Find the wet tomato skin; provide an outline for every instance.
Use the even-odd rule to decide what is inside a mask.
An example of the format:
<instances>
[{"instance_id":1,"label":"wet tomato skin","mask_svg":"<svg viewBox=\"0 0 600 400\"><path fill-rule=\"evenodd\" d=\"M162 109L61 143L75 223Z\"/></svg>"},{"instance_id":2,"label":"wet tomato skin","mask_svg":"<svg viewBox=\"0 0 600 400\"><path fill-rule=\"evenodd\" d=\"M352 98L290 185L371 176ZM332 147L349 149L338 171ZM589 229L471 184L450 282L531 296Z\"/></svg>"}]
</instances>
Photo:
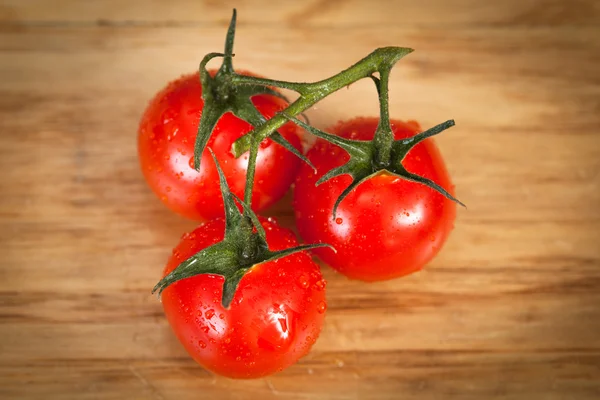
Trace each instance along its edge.
<instances>
[{"instance_id":1,"label":"wet tomato skin","mask_svg":"<svg viewBox=\"0 0 600 400\"><path fill-rule=\"evenodd\" d=\"M205 368L220 375L233 378L255 378L268 375L282 370L293 364L308 352L320 333L326 308L325 283L318 266L307 253L301 252L273 261L256 265L241 281L229 309L224 309L221 303L223 277L216 275L199 275L176 282L165 289L162 294L162 302L166 316L175 334L191 356ZM224 219L215 219L184 235L176 247L164 271L164 277L180 263L197 252L221 240L224 233ZM261 223L265 229L270 250L278 250L298 245L293 232L279 226L274 220L261 218Z\"/></svg>"},{"instance_id":2,"label":"wet tomato skin","mask_svg":"<svg viewBox=\"0 0 600 400\"><path fill-rule=\"evenodd\" d=\"M302 166L295 183L294 198L294 208L298 230L304 240L311 243L322 242L329 243L337 249L337 254L327 248L319 248L314 251L324 262L348 277L365 281L379 281L399 277L419 270L439 252L452 229L456 213L455 204L437 192L421 184L405 180L384 172L362 183L341 202L334 220L331 215L335 200L351 182L351 178L347 175L334 178L316 187L315 182L329 170L345 163L348 159L347 153L339 147L319 139L307 156L317 168L316 174L308 166ZM427 139L414 147L402 162L407 170L433 180L452 193L453 187L441 155L432 139ZM357 118L347 121L342 121L328 131L337 135L358 140L372 140L378 122L377 118ZM421 131L417 122L391 121L395 139L408 138Z\"/></svg>"},{"instance_id":3,"label":"wet tomato skin","mask_svg":"<svg viewBox=\"0 0 600 400\"><path fill-rule=\"evenodd\" d=\"M149 186L165 205L175 212L191 219L203 221L223 216L223 207L216 168L208 150L208 146L215 152L233 193L243 198L248 160L248 152L236 159L230 151L233 142L252 129L251 125L229 113L224 114L216 125L203 153L200 171L193 169L193 152L203 104L199 73L184 76L172 82L151 100L142 117L138 133L138 153L141 169ZM269 207L285 194L297 174L301 161L293 154L269 139L264 139L259 148L252 201L253 210L259 211ZM267 119L288 105L283 99L269 95L257 95L252 98L253 103ZM298 150L302 150L300 131L293 123L288 123L278 130Z\"/></svg>"}]
</instances>

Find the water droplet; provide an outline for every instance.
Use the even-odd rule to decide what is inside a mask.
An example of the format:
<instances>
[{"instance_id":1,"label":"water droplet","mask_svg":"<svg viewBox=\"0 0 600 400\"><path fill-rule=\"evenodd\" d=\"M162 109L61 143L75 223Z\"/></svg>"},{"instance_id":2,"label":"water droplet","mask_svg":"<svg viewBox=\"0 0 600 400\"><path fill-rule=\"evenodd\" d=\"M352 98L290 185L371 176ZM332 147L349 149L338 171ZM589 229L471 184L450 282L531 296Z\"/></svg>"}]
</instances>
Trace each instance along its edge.
<instances>
[{"instance_id":1,"label":"water droplet","mask_svg":"<svg viewBox=\"0 0 600 400\"><path fill-rule=\"evenodd\" d=\"M343 219L339 217L337 219L336 217L335 223L339 225L343 223Z\"/></svg>"},{"instance_id":2,"label":"water droplet","mask_svg":"<svg viewBox=\"0 0 600 400\"><path fill-rule=\"evenodd\" d=\"M307 289L309 286L309 280L307 276L303 274L302 276L301 274L297 281L298 285L303 289Z\"/></svg>"},{"instance_id":3,"label":"water droplet","mask_svg":"<svg viewBox=\"0 0 600 400\"><path fill-rule=\"evenodd\" d=\"M326 303L323 301L321 301L317 306L317 311L321 314L322 314L326 311L327 307Z\"/></svg>"},{"instance_id":4,"label":"water droplet","mask_svg":"<svg viewBox=\"0 0 600 400\"><path fill-rule=\"evenodd\" d=\"M214 309L210 309L205 312L205 316L207 319L211 319L215 314L215 313Z\"/></svg>"},{"instance_id":5,"label":"water droplet","mask_svg":"<svg viewBox=\"0 0 600 400\"><path fill-rule=\"evenodd\" d=\"M315 286L316 290L320 291L323 290L326 285L326 281L323 279L316 281Z\"/></svg>"},{"instance_id":6,"label":"water droplet","mask_svg":"<svg viewBox=\"0 0 600 400\"><path fill-rule=\"evenodd\" d=\"M177 118L178 114L177 110L171 108L167 108L162 114L163 124L167 124L173 121L173 119Z\"/></svg>"},{"instance_id":7,"label":"water droplet","mask_svg":"<svg viewBox=\"0 0 600 400\"><path fill-rule=\"evenodd\" d=\"M207 345L206 344L204 341L200 340L198 343L200 347L204 349L204 347L205 349Z\"/></svg>"},{"instance_id":8,"label":"water droplet","mask_svg":"<svg viewBox=\"0 0 600 400\"><path fill-rule=\"evenodd\" d=\"M227 344L229 344L231 342L231 338L228 337L224 339L224 343Z\"/></svg>"}]
</instances>

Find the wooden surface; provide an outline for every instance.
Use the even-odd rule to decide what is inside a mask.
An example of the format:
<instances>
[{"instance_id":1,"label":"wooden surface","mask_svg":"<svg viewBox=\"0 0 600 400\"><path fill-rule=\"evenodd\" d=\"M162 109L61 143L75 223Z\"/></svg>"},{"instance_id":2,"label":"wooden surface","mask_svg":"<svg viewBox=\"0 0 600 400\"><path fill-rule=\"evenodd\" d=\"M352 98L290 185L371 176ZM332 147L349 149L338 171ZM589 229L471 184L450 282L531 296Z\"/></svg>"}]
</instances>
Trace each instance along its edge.
<instances>
[{"instance_id":1,"label":"wooden surface","mask_svg":"<svg viewBox=\"0 0 600 400\"><path fill-rule=\"evenodd\" d=\"M0 2L0 369L0 398L5 399L504 399L600 399L600 3L594 0L507 0L500 2L469 0L323 0L270 2L194 0L147 1L7 0ZM373 285L351 282L327 269L329 306L324 330L313 351L296 365L267 379L236 381L213 376L191 361L170 331L158 300L149 294L180 234L196 225L169 213L144 185L136 160L136 128L146 101L169 80L195 68L204 53L221 50L227 21L233 6L240 12L235 65L279 79L315 80L332 74L382 45L405 45L418 50L400 62L391 77L391 108L393 117L417 119L426 127L453 117L458 125L438 138L460 198L470 207L459 212L455 230L444 250L423 272L403 279ZM318 127L355 115L377 115L377 102L370 83L356 84L316 106L309 114ZM293 226L288 197L268 213Z\"/></svg>"}]
</instances>

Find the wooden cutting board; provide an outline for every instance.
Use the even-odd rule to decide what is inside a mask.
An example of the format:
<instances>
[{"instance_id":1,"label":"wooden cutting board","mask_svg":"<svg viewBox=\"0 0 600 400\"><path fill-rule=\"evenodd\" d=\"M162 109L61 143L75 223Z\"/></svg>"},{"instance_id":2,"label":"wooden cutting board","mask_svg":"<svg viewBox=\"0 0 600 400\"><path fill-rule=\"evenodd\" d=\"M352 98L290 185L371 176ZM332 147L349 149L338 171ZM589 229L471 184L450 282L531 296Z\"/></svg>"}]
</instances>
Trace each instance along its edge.
<instances>
[{"instance_id":1,"label":"wooden cutting board","mask_svg":"<svg viewBox=\"0 0 600 400\"><path fill-rule=\"evenodd\" d=\"M471 0L374 0L248 1L174 0L162 2L4 0L0 6L0 371L0 399L484 399L600 399L600 9L596 0L509 0L494 2ZM329 304L324 331L311 353L290 369L262 380L236 381L214 376L192 362L170 331L158 300L149 294L180 235L196 225L167 211L145 186L136 160L136 130L140 115L150 97L169 80L194 70L205 53L221 50L228 19L235 5L239 18L235 65L273 78L311 81L330 76L380 46L401 45L418 50L397 65L390 80L392 117L418 120L425 128L453 117L458 125L437 140L467 210L460 210L451 239L425 271L402 279L376 284L353 283L324 266ZM377 102L370 83L361 81L309 110L310 119L318 128L356 115L377 115ZM293 228L289 195L268 213Z\"/></svg>"}]
</instances>

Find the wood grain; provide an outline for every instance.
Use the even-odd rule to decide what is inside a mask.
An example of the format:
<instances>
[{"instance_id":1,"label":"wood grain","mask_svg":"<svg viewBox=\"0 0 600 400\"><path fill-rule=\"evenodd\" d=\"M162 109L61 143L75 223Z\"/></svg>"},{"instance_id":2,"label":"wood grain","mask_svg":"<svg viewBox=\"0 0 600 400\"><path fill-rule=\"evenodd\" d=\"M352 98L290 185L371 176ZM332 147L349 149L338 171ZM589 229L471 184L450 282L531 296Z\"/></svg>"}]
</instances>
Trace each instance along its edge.
<instances>
[{"instance_id":1,"label":"wood grain","mask_svg":"<svg viewBox=\"0 0 600 400\"><path fill-rule=\"evenodd\" d=\"M320 1L292 2L240 1L102 2L7 0L0 7L0 252L0 399L195 399L199 396L222 399L594 399L600 397L600 75L600 10L596 1L508 1L499 3L470 0L440 1ZM426 127L453 117L458 125L438 139L460 197L470 208L460 211L449 243L427 269L408 278L374 284L352 282L323 267L328 283L328 311L325 329L310 355L288 370L263 380L235 381L213 376L194 363L172 335L157 300L148 293L179 236L196 225L166 211L145 186L137 165L135 142L138 119L150 96L171 79L194 69L202 55L221 47L231 7L238 7L240 22L236 44L236 65L276 78L314 80L331 75L381 45L406 45L418 50L399 63L391 79L391 109L395 118L417 119ZM377 102L370 83L360 82L319 104L308 115L320 127L354 115L377 114ZM289 196L267 213L293 228Z\"/></svg>"}]
</instances>

